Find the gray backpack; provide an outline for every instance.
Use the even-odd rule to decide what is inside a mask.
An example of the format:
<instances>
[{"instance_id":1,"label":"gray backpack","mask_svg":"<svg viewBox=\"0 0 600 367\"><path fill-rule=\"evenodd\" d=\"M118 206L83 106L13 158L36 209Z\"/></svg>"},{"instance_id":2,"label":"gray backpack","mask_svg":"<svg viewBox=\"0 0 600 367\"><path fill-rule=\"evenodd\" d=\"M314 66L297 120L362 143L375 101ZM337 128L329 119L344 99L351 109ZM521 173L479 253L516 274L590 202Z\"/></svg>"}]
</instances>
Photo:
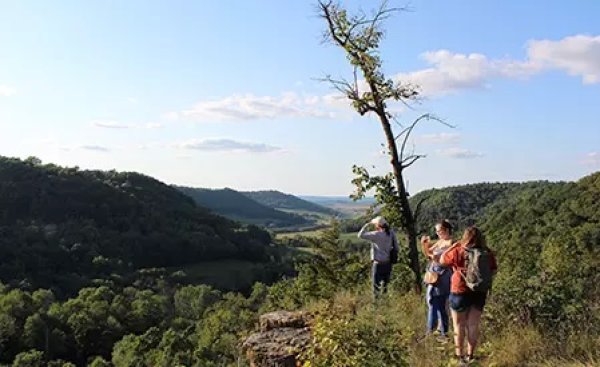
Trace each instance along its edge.
<instances>
[{"instance_id":1,"label":"gray backpack","mask_svg":"<svg viewBox=\"0 0 600 367\"><path fill-rule=\"evenodd\" d=\"M491 254L489 250L485 248L470 248L465 250L465 268L466 270L463 276L466 282L468 288L475 292L487 292L491 287L492 283Z\"/></svg>"}]
</instances>

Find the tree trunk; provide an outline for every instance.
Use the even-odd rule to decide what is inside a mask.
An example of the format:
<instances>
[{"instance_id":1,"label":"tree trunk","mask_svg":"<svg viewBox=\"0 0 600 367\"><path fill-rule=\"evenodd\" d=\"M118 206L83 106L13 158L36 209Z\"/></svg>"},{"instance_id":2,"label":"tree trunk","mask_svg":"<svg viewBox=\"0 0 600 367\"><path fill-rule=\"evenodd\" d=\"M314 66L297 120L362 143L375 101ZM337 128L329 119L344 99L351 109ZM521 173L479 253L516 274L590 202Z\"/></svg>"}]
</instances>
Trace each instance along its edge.
<instances>
[{"instance_id":1,"label":"tree trunk","mask_svg":"<svg viewBox=\"0 0 600 367\"><path fill-rule=\"evenodd\" d=\"M391 162L400 204L403 218L405 222L403 224L409 251L410 266L415 276L415 292L421 293L421 272L418 258L416 224L410 205L402 174L403 168L399 160L397 147L395 138L390 125L389 121L381 104L378 104L378 114L386 136L387 142L391 157Z\"/></svg>"}]
</instances>

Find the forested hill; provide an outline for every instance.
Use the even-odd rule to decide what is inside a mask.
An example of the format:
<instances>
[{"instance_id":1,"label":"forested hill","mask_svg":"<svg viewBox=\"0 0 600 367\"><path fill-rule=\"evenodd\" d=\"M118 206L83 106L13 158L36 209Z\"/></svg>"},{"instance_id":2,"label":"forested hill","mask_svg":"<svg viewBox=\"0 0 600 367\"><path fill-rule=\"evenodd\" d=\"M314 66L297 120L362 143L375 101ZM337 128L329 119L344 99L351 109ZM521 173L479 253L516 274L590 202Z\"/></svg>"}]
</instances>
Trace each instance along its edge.
<instances>
[{"instance_id":1,"label":"forested hill","mask_svg":"<svg viewBox=\"0 0 600 367\"><path fill-rule=\"evenodd\" d=\"M492 204L480 219L479 224L486 235L488 243L497 253L500 263L503 267L496 277L494 288L495 307L498 318L524 319L545 330L557 330L561 336L577 328L588 328L594 336L600 331L600 315L597 311L600 303L600 275L598 271L600 264L600 171L574 182L563 182L526 187Z\"/></svg>"},{"instance_id":2,"label":"forested hill","mask_svg":"<svg viewBox=\"0 0 600 367\"><path fill-rule=\"evenodd\" d=\"M600 171L574 182L532 182L520 184L478 184L434 190L424 194L431 195L430 210L438 206L437 217L447 217L463 226L471 219L482 229L488 244L496 254L498 269L485 308L481 331L484 342L477 354L476 366L598 366L600 361L600 271ZM368 277L360 278L360 259L351 258L353 254L325 235L316 246L319 255L291 281L283 285L276 284L270 291L278 291L276 300L282 309L290 309L289 302L298 302L296 307L315 313L314 330L309 347L299 356L311 355L311 366L365 366L375 359L379 365L410 366L452 366L453 345L442 346L430 337L406 337L423 334L425 319L423 294L411 294L412 278L405 256L401 256L399 265L394 267L387 297L377 303L377 312L373 313L372 298L365 286ZM454 238L459 238L463 231L457 231Z\"/></svg>"},{"instance_id":3,"label":"forested hill","mask_svg":"<svg viewBox=\"0 0 600 367\"><path fill-rule=\"evenodd\" d=\"M447 219L459 229L477 222L491 205L500 202L507 198L513 197L521 193L546 187L553 187L564 183L553 183L546 181L535 181L522 183L483 183L471 184L427 190L420 192L410 199L412 208L417 211L418 229L422 232L431 232L434 223L442 219Z\"/></svg>"},{"instance_id":4,"label":"forested hill","mask_svg":"<svg viewBox=\"0 0 600 367\"><path fill-rule=\"evenodd\" d=\"M414 196L413 200L429 197L423 204L423 214L420 220L426 231L440 218L447 218L463 227L473 222L483 230L489 246L497 252L500 269L494 283L494 300L490 308L493 320L498 320L498 327L503 327L502 320L522 320L540 330L551 330L563 334L584 325L595 333L600 329L600 315L596 312L600 299L600 276L597 270L600 264L600 171L573 182L535 182L503 184L487 184L467 185L427 191ZM454 238L459 238L462 232L457 232Z\"/></svg>"},{"instance_id":5,"label":"forested hill","mask_svg":"<svg viewBox=\"0 0 600 367\"><path fill-rule=\"evenodd\" d=\"M141 267L165 267L223 258L262 259L270 242L270 234L254 226L246 227L211 213L206 209L199 207L188 197L177 190L154 179L137 173L106 171L87 171L48 164L44 165L35 157L25 161L0 156L0 281L26 288L44 287L71 293L95 278L113 277Z\"/></svg>"},{"instance_id":6,"label":"forested hill","mask_svg":"<svg viewBox=\"0 0 600 367\"><path fill-rule=\"evenodd\" d=\"M341 238L335 226L311 240L315 253L298 264L296 277L284 277L270 287L257 282L247 296L234 292L223 293L207 286L172 284L148 269L146 281L124 286L118 284L120 265L111 252L123 251L129 262L137 261L130 251L145 260L145 250L168 257L172 248L194 260L196 244L195 235L209 236L236 255L250 242L262 249L268 234L254 227L242 227L196 207L191 199L151 178L131 173L86 171L0 158L0 269L3 280L12 279L17 287L0 285L0 364L18 367L65 366L231 366L248 365L240 345L259 323L259 314L277 310L309 310L313 332L300 364L315 366L373 366L440 366L452 365L453 344L442 345L424 334L424 295L413 293L412 273L403 254L394 269L387 296L377 303L377 312L373 312L366 247ZM478 352L476 366L596 366L600 360L600 271L600 172L575 182L510 184L504 192L492 183L446 189L472 204L456 209L446 205L441 217L474 218L498 258L498 272L486 304L481 332L484 342ZM67 299L55 300L55 292L27 287L27 283L74 286L94 277L104 278ZM160 233L175 237L171 242L153 242L154 238L170 240ZM444 189L432 193L436 198ZM178 247L181 241L190 247Z\"/></svg>"},{"instance_id":7,"label":"forested hill","mask_svg":"<svg viewBox=\"0 0 600 367\"><path fill-rule=\"evenodd\" d=\"M308 220L298 215L287 213L259 203L243 194L237 191L227 188L214 190L210 189L176 186L176 188L193 199L197 203L202 206L209 208L219 214L235 220L270 227L284 227L308 224Z\"/></svg>"},{"instance_id":8,"label":"forested hill","mask_svg":"<svg viewBox=\"0 0 600 367\"><path fill-rule=\"evenodd\" d=\"M256 201L262 204L272 208L285 210L304 211L314 212L329 215L337 215L338 213L334 210L299 198L293 195L283 193L278 191L270 190L266 191L254 191L242 192L243 194Z\"/></svg>"}]
</instances>

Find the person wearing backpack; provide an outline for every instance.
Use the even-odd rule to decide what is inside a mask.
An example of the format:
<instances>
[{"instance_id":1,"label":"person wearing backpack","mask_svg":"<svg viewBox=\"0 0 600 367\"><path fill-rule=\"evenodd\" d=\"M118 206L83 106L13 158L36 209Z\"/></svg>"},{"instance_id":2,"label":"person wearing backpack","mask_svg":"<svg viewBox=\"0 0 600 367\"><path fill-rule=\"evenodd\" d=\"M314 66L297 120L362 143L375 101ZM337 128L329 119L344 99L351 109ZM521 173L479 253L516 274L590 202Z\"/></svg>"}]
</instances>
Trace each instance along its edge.
<instances>
[{"instance_id":1,"label":"person wearing backpack","mask_svg":"<svg viewBox=\"0 0 600 367\"><path fill-rule=\"evenodd\" d=\"M370 254L372 265L372 286L373 292L375 299L381 292L385 293L391 276L392 265L397 261L398 245L395 234L390 228L386 220L383 217L379 216L364 225L358 233L358 237L371 242L371 250ZM367 227L374 224L375 231L367 231Z\"/></svg>"},{"instance_id":2,"label":"person wearing backpack","mask_svg":"<svg viewBox=\"0 0 600 367\"><path fill-rule=\"evenodd\" d=\"M442 220L435 225L435 230L439 240L433 244L428 236L422 236L421 243L423 252L429 261L424 279L426 286L426 301L428 306L427 323L427 332L428 334L438 329L440 333L439 341L443 342L447 342L448 325L449 321L447 309L448 298L450 293L450 283L452 272L452 267L442 266L439 262L440 256L452 246L452 232L453 226L446 220Z\"/></svg>"},{"instance_id":3,"label":"person wearing backpack","mask_svg":"<svg viewBox=\"0 0 600 367\"><path fill-rule=\"evenodd\" d=\"M454 272L451 279L451 293L449 298L454 328L455 356L465 362L470 362L473 358L477 343L481 316L487 296L492 284L492 277L498 268L494 254L487 246L482 232L474 225L466 229L460 241L452 245L440 258L440 264L453 267ZM467 339L467 354L463 356L463 350L465 335Z\"/></svg>"}]
</instances>

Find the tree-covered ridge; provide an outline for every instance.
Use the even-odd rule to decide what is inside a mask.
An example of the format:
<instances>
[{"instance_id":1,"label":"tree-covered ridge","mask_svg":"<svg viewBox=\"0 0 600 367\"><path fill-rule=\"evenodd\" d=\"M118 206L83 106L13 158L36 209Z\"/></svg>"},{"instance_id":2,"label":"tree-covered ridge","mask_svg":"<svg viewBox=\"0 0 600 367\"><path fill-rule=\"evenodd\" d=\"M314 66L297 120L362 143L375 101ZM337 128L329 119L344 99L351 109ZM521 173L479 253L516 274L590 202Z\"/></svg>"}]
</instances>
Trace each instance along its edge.
<instances>
[{"instance_id":1,"label":"tree-covered ridge","mask_svg":"<svg viewBox=\"0 0 600 367\"><path fill-rule=\"evenodd\" d=\"M441 219L447 219L458 229L474 224L490 206L503 199L517 195L521 192L536 188L557 185L546 181L536 181L521 183L481 183L462 185L422 191L411 198L411 205L416 208L418 227L421 232L431 232L434 224Z\"/></svg>"},{"instance_id":2,"label":"tree-covered ridge","mask_svg":"<svg viewBox=\"0 0 600 367\"><path fill-rule=\"evenodd\" d=\"M154 179L137 173L109 171L89 171L57 166L52 164L42 165L38 159L33 158L23 161L11 158L0 157L0 271L0 280L5 283L33 289L40 287L53 289L59 294L72 293L96 278L118 277L138 268L175 266L216 259L231 258L262 260L268 257L266 250L271 240L268 233L254 226L244 226L222 217L210 213L207 209L199 207L188 197L177 190Z\"/></svg>"},{"instance_id":3,"label":"tree-covered ridge","mask_svg":"<svg viewBox=\"0 0 600 367\"><path fill-rule=\"evenodd\" d=\"M496 315L509 316L536 324L561 333L566 333L578 328L584 331L591 330L597 333L600 326L600 314L597 309L600 302L600 276L597 270L600 266L600 171L575 182L548 184L523 190L493 204L480 220L481 226L487 234L488 242L497 252L505 270L499 272L494 289L496 302L492 310Z\"/></svg>"},{"instance_id":4,"label":"tree-covered ridge","mask_svg":"<svg viewBox=\"0 0 600 367\"><path fill-rule=\"evenodd\" d=\"M69 299L59 300L56 293L44 289L22 290L17 282L0 288L0 364L9 363L16 367L69 366L248 366L239 348L241 342L253 329L259 314L273 310L309 309L315 313L313 346L302 356L314 366L344 366L415 365L429 367L451 365L452 345L443 349L431 339L423 340L425 307L424 296L412 292L412 274L405 257L395 266L389 296L374 308L367 287L369 275L368 246L341 239L336 225L310 241L315 248L314 256L297 265L298 276L282 280L268 287L258 282L246 296L235 293L223 293L204 285L186 286L178 284L181 278L164 270L144 270L136 281L124 285L111 276L93 286L81 289ZM593 365L600 360L600 294L598 269L600 264L600 172L575 182L521 184L509 195L499 196L477 214L466 212L482 228L498 257L499 269L486 309L479 365L517 367L528 365L554 367L573 361L572 366ZM53 286L73 279L64 276L52 278ZM16 162L40 169L37 162ZM41 248L34 248L27 254L35 256ZM68 263L71 253L66 252L61 255ZM28 267L48 265L31 262ZM3 260L13 261L3 252ZM235 227L241 232L247 227ZM109 266L98 261L97 266Z\"/></svg>"},{"instance_id":5,"label":"tree-covered ridge","mask_svg":"<svg viewBox=\"0 0 600 367\"><path fill-rule=\"evenodd\" d=\"M600 314L596 311L600 300L600 278L596 270L600 265L600 171L574 182L485 183L452 187L426 191L414 196L413 201L423 200L419 222L425 232L431 232L432 224L442 218L447 218L461 229L470 224L475 224L482 228L490 246L497 252L500 270L495 280L493 301L490 305L489 312L495 322L502 324L510 320L519 320L528 324L563 333L581 323L600 329ZM457 232L455 238L459 237L462 232Z\"/></svg>"},{"instance_id":6,"label":"tree-covered ridge","mask_svg":"<svg viewBox=\"0 0 600 367\"><path fill-rule=\"evenodd\" d=\"M488 243L498 254L500 270L495 280L492 301L489 308L489 317L495 328L501 328L510 322L531 326L547 337L565 340L583 335L597 335L600 331L600 276L598 272L600 265L600 171L574 182L542 183L525 184L491 204L476 221L486 235Z\"/></svg>"},{"instance_id":7,"label":"tree-covered ridge","mask_svg":"<svg viewBox=\"0 0 600 367\"><path fill-rule=\"evenodd\" d=\"M239 294L221 292L206 285L173 287L167 283L154 282L151 288L126 287L120 288L103 286L82 288L74 297L62 302L57 300L51 291L41 289L31 292L7 288L0 284L0 364L18 367L43 367L106 366L122 367L145 366L223 366L233 362L239 355L237 344L240 331L251 328L256 320L256 313L267 294L267 288L258 282L252 293L246 298Z\"/></svg>"},{"instance_id":8,"label":"tree-covered ridge","mask_svg":"<svg viewBox=\"0 0 600 367\"><path fill-rule=\"evenodd\" d=\"M241 192L246 196L262 204L272 208L279 209L314 212L329 215L337 215L338 213L334 210L299 198L293 195L283 193L278 191L270 190L264 191L255 191Z\"/></svg>"},{"instance_id":9,"label":"tree-covered ridge","mask_svg":"<svg viewBox=\"0 0 600 367\"><path fill-rule=\"evenodd\" d=\"M284 212L262 204L239 192L228 188L222 189L210 189L176 186L176 188L193 199L197 204L210 209L219 214L232 219L264 226L269 227L284 227L309 224L308 220L298 215Z\"/></svg>"}]
</instances>

